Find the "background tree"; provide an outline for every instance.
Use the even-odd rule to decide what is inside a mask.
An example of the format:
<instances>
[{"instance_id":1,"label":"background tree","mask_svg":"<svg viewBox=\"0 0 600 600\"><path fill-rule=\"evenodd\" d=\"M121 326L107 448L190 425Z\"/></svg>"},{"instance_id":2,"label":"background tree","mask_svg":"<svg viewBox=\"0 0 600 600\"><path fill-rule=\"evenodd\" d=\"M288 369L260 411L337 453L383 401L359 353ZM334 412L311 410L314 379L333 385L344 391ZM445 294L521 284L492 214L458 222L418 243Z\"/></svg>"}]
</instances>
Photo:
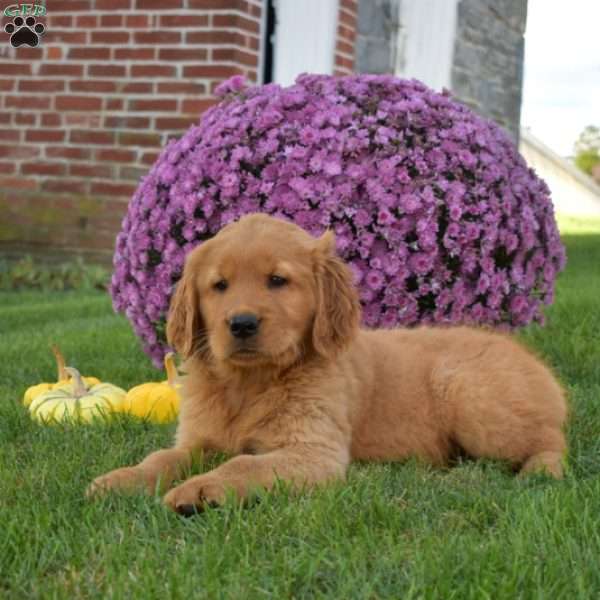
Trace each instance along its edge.
<instances>
[{"instance_id":1,"label":"background tree","mask_svg":"<svg viewBox=\"0 0 600 600\"><path fill-rule=\"evenodd\" d=\"M592 171L597 164L600 164L600 127L592 125L588 125L584 129L575 143L574 149L575 155L574 160L577 167L588 175L592 175Z\"/></svg>"}]
</instances>

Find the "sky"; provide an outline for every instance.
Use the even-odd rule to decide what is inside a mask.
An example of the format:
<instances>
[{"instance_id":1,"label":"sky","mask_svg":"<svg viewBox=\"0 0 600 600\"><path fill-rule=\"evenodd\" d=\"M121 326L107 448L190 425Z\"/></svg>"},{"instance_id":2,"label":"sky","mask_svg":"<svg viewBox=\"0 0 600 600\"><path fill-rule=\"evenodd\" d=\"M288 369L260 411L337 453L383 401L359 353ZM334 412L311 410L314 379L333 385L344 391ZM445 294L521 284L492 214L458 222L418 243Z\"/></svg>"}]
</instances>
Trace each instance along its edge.
<instances>
[{"instance_id":1,"label":"sky","mask_svg":"<svg viewBox=\"0 0 600 600\"><path fill-rule=\"evenodd\" d=\"M563 156L572 155L574 142L586 125L594 124L600 126L600 0L529 0L525 40L525 55L523 97L521 120L522 126L529 127L532 133L548 146Z\"/></svg>"}]
</instances>

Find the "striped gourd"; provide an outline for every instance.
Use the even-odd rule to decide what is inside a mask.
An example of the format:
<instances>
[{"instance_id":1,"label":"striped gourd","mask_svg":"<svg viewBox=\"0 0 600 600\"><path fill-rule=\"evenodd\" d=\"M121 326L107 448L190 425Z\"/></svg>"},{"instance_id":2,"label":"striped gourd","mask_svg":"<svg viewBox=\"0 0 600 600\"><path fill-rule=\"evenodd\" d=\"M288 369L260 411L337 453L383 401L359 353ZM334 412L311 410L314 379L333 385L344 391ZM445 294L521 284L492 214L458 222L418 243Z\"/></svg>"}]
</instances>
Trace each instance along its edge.
<instances>
[{"instance_id":1,"label":"striped gourd","mask_svg":"<svg viewBox=\"0 0 600 600\"><path fill-rule=\"evenodd\" d=\"M29 409L33 418L44 423L49 423L65 421L82 422L89 422L98 417L108 417L112 412L120 411L126 394L124 390L109 383L98 383L88 388L77 370L71 367L65 367L73 381L71 385L50 390L39 395L31 402Z\"/></svg>"},{"instance_id":2,"label":"striped gourd","mask_svg":"<svg viewBox=\"0 0 600 600\"><path fill-rule=\"evenodd\" d=\"M66 371L65 360L60 350L57 345L52 345L52 352L54 353L57 367L57 382L53 383L42 383L29 387L26 391L23 398L23 404L28 407L36 397L43 393L56 389L71 387L72 383L68 372ZM92 386L100 383L100 380L94 377L83 377L83 380L87 386Z\"/></svg>"}]
</instances>

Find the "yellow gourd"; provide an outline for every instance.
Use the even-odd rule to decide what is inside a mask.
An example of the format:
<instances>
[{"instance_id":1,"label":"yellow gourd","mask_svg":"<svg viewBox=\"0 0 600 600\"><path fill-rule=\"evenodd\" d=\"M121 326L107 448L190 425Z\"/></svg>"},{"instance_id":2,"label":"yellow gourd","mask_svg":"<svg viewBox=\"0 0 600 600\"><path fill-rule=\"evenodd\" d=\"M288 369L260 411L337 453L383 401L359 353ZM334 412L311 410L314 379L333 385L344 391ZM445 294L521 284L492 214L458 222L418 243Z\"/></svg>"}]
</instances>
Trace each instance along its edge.
<instances>
[{"instance_id":1,"label":"yellow gourd","mask_svg":"<svg viewBox=\"0 0 600 600\"><path fill-rule=\"evenodd\" d=\"M175 381L178 375L173 358L173 353L168 353L164 358L165 369L167 373L167 380L162 382L150 382L136 386L129 390L123 404L123 411L155 423L163 423L175 420L179 412L180 397L178 391L182 385Z\"/></svg>"},{"instance_id":2,"label":"yellow gourd","mask_svg":"<svg viewBox=\"0 0 600 600\"><path fill-rule=\"evenodd\" d=\"M58 377L58 381L54 383L42 383L29 387L26 391L23 398L23 404L28 407L36 397L45 392L55 389L59 389L71 385L70 376L66 370L64 358L57 345L52 345L52 351L55 355ZM83 379L87 386L92 386L97 384L101 381L94 377L84 377Z\"/></svg>"},{"instance_id":3,"label":"yellow gourd","mask_svg":"<svg viewBox=\"0 0 600 600\"><path fill-rule=\"evenodd\" d=\"M33 418L44 423L49 423L65 421L84 422L90 422L95 418L107 416L111 413L120 411L126 395L124 390L109 383L99 383L88 388L77 370L67 366L65 370L72 379L72 383L66 386L55 388L38 395L29 405L29 409Z\"/></svg>"}]
</instances>

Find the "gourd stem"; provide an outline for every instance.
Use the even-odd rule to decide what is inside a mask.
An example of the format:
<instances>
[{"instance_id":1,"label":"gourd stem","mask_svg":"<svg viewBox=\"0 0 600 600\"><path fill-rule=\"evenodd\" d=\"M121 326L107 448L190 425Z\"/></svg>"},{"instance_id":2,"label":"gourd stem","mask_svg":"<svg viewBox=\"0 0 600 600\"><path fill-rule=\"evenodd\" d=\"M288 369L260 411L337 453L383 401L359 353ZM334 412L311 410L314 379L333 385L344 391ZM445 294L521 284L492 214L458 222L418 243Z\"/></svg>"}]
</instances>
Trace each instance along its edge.
<instances>
[{"instance_id":1,"label":"gourd stem","mask_svg":"<svg viewBox=\"0 0 600 600\"><path fill-rule=\"evenodd\" d=\"M177 369L174 362L174 352L170 352L165 355L164 362L165 369L167 374L167 378L169 385L173 386L175 383L178 376Z\"/></svg>"},{"instance_id":2,"label":"gourd stem","mask_svg":"<svg viewBox=\"0 0 600 600\"><path fill-rule=\"evenodd\" d=\"M51 348L56 360L57 369L58 377L57 381L61 381L69 379L69 375L66 369L66 363L64 357L59 348L56 344L53 344Z\"/></svg>"},{"instance_id":3,"label":"gourd stem","mask_svg":"<svg viewBox=\"0 0 600 600\"><path fill-rule=\"evenodd\" d=\"M73 378L73 396L78 399L87 394L87 390L88 391L78 370L72 367L65 367L66 372Z\"/></svg>"}]
</instances>

